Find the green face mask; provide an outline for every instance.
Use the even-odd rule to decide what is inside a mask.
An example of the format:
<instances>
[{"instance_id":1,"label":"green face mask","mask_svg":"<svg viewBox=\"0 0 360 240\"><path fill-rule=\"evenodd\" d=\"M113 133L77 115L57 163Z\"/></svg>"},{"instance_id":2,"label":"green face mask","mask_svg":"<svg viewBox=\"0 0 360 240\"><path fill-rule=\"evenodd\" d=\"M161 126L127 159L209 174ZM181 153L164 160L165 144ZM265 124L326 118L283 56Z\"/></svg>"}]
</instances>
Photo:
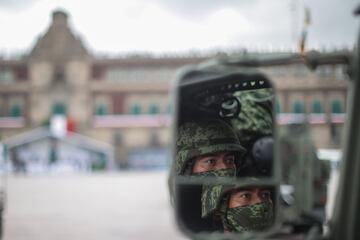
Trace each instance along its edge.
<instances>
[{"instance_id":1,"label":"green face mask","mask_svg":"<svg viewBox=\"0 0 360 240\"><path fill-rule=\"evenodd\" d=\"M224 168L226 169L222 169L209 171L197 173L192 173L191 176L198 177L234 177L236 173L236 169L234 168Z\"/></svg>"},{"instance_id":2,"label":"green face mask","mask_svg":"<svg viewBox=\"0 0 360 240\"><path fill-rule=\"evenodd\" d=\"M228 223L226 225L231 228L236 232L255 231L259 231L264 230L272 226L274 219L273 206L271 202L264 202L251 205L227 209L226 217L225 221Z\"/></svg>"}]
</instances>

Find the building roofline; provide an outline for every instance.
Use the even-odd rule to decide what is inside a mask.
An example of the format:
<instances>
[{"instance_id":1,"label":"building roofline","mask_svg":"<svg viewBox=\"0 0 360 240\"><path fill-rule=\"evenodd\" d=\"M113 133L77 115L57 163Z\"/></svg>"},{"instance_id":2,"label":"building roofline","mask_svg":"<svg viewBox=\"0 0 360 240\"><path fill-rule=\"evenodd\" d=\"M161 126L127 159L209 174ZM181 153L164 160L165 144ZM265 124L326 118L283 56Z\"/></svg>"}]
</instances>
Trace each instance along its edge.
<instances>
[{"instance_id":1,"label":"building roofline","mask_svg":"<svg viewBox=\"0 0 360 240\"><path fill-rule=\"evenodd\" d=\"M55 138L61 141L63 141L73 145L79 146L89 150L95 150L102 151L106 152L113 149L113 146L110 144L96 140L86 136L74 132L62 138L53 135L47 127L40 127L35 129L13 136L2 141L2 143L7 144L8 148L12 148L27 144L47 138Z\"/></svg>"}]
</instances>

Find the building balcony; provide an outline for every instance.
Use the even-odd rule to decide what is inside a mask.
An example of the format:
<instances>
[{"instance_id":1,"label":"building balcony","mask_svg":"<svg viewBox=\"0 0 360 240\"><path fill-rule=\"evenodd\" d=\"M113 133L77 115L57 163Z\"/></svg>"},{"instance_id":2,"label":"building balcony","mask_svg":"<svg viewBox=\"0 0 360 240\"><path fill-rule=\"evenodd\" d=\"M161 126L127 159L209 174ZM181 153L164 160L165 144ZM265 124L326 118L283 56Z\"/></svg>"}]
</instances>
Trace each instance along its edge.
<instances>
[{"instance_id":1,"label":"building balcony","mask_svg":"<svg viewBox=\"0 0 360 240\"><path fill-rule=\"evenodd\" d=\"M19 117L0 117L0 129L3 128L21 128L25 127L25 118L21 116Z\"/></svg>"},{"instance_id":2,"label":"building balcony","mask_svg":"<svg viewBox=\"0 0 360 240\"><path fill-rule=\"evenodd\" d=\"M307 114L301 113L280 113L278 114L277 115L277 121L279 125L296 124L308 123L311 124L321 124L334 123L341 124L345 122L346 114L344 113L333 113L329 114L321 113L311 113Z\"/></svg>"},{"instance_id":3,"label":"building balcony","mask_svg":"<svg viewBox=\"0 0 360 240\"><path fill-rule=\"evenodd\" d=\"M149 114L131 115L127 115L123 114L121 115L103 115L99 116L99 115L93 117L93 127L98 128L121 128L154 127L169 127L171 123L171 114Z\"/></svg>"}]
</instances>

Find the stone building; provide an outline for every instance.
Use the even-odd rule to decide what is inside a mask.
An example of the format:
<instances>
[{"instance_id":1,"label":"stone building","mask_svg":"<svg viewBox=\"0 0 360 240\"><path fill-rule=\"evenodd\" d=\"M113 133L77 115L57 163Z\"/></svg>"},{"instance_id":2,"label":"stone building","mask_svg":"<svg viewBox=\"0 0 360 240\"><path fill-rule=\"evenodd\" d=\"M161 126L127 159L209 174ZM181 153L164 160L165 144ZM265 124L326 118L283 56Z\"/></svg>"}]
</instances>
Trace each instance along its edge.
<instances>
[{"instance_id":1,"label":"stone building","mask_svg":"<svg viewBox=\"0 0 360 240\"><path fill-rule=\"evenodd\" d=\"M169 103L169 91L171 82L177 69L185 65L199 63L207 58L192 55L179 57L175 56L158 57L146 56L133 56L114 58L104 58L90 54L69 26L67 13L60 11L54 11L52 17L52 22L44 35L39 38L30 53L18 59L9 59L0 58L0 139L5 139L47 124L53 115L64 115L80 135L113 145L115 165L121 168L165 167L168 157L168 147L170 140L169 127L171 107ZM343 123L346 106L346 82L339 66L320 67L317 71L312 73L300 66L265 69L276 83L279 94L278 109L282 116L282 124L287 124L295 117L303 114L311 116L314 133L318 147L338 147L339 143L336 135Z\"/></svg>"},{"instance_id":2,"label":"stone building","mask_svg":"<svg viewBox=\"0 0 360 240\"><path fill-rule=\"evenodd\" d=\"M312 138L313 138L317 148L340 148L342 130L345 119L348 80L348 76L345 73L347 69L341 65L333 65L319 66L316 71L311 71L302 65L287 66L274 68L269 70L265 69L274 82L278 93L277 98L276 109L278 113L278 121L280 126L300 122L305 122L309 123Z\"/></svg>"}]
</instances>

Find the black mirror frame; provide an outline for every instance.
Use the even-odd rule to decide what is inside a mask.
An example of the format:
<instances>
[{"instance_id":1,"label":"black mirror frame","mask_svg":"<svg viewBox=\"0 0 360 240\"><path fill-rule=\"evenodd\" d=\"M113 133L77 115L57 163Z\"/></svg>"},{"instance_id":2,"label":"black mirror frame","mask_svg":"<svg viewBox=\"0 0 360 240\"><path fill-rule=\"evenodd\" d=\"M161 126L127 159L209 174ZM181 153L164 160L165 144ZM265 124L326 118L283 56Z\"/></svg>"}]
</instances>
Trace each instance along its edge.
<instances>
[{"instance_id":1,"label":"black mirror frame","mask_svg":"<svg viewBox=\"0 0 360 240\"><path fill-rule=\"evenodd\" d=\"M281 213L280 207L276 207L274 225L267 231L257 233L253 232L224 234L222 233L201 232L197 233L193 232L187 228L181 218L178 205L179 199L179 186L180 186L191 182L184 177L178 176L175 170L176 145L174 141L171 148L172 152L172 158L171 171L169 177L169 187L171 199L175 212L176 223L184 234L192 239L239 239L240 236L245 239L250 238L266 238L277 232L280 228L283 220ZM175 81L172 87L172 100L174 103L174 108L172 128L172 139L176 140L177 134L178 121L180 113L180 94L181 88L190 88L196 90L208 82L215 81L220 78L224 78L224 75L219 75L213 78L203 79L202 78L198 79L194 82L184 82L184 78L191 72L198 71L211 70L211 69L215 71L219 69L233 73L246 72L246 74L252 73L254 77L258 77L269 82L273 88L274 94L274 103L277 99L275 83L260 71L249 68L228 67L221 65L215 64L215 66L208 67L203 65L191 66L187 66L181 69L177 72ZM258 184L266 186L267 185L274 186L275 190L276 205L280 206L279 196L281 177L281 164L278 157L279 151L278 141L274 140L274 153L273 172L272 177L263 178ZM273 116L274 123L273 130L273 135L274 139L277 139L278 131L275 114ZM192 184L202 184L207 181L201 180L199 181L192 181ZM231 77L222 85L226 85L234 81ZM243 183L242 179L238 178L235 183ZM273 105L273 113L275 113L275 104ZM255 89L250 86L246 90ZM212 85L220 85L215 83ZM196 88L192 88L195 84ZM232 74L225 74L230 76Z\"/></svg>"}]
</instances>

